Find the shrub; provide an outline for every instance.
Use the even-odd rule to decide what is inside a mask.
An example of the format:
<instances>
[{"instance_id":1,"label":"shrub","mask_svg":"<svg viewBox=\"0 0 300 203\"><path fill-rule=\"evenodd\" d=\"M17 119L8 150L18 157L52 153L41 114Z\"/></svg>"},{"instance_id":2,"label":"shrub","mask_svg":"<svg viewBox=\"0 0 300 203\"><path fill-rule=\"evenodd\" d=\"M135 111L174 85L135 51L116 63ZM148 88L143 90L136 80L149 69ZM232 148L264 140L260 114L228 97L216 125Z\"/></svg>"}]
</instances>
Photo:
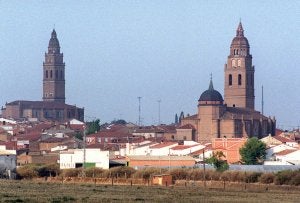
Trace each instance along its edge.
<instances>
[{"instance_id":1,"label":"shrub","mask_svg":"<svg viewBox=\"0 0 300 203\"><path fill-rule=\"evenodd\" d=\"M259 181L259 182L265 184L269 184L274 182L275 176L273 173L264 173L260 176Z\"/></svg>"},{"instance_id":2,"label":"shrub","mask_svg":"<svg viewBox=\"0 0 300 203\"><path fill-rule=\"evenodd\" d=\"M135 172L135 169L134 169L130 167L125 166L122 166L118 167L114 167L110 169L109 170L109 171L111 175L111 177L119 177L126 178L124 177L130 178L132 174L136 173Z\"/></svg>"},{"instance_id":3,"label":"shrub","mask_svg":"<svg viewBox=\"0 0 300 203\"><path fill-rule=\"evenodd\" d=\"M257 172L249 172L251 173L246 173L245 180L245 182L249 183L253 183L258 182L259 179L262 174L263 173Z\"/></svg>"},{"instance_id":4,"label":"shrub","mask_svg":"<svg viewBox=\"0 0 300 203\"><path fill-rule=\"evenodd\" d=\"M78 168L79 169L75 168L73 169L63 169L61 175L64 177L78 177L80 173L81 174L82 173L82 169Z\"/></svg>"},{"instance_id":5,"label":"shrub","mask_svg":"<svg viewBox=\"0 0 300 203\"><path fill-rule=\"evenodd\" d=\"M101 168L91 167L93 168L89 168L85 170L85 173L86 177L98 177L96 178L100 177L103 177L105 170Z\"/></svg>"},{"instance_id":6,"label":"shrub","mask_svg":"<svg viewBox=\"0 0 300 203\"><path fill-rule=\"evenodd\" d=\"M203 170L201 169L194 169L189 171L188 172L188 179L195 180L203 180Z\"/></svg>"},{"instance_id":7,"label":"shrub","mask_svg":"<svg viewBox=\"0 0 300 203\"><path fill-rule=\"evenodd\" d=\"M175 168L177 169L172 169L170 172L170 173L172 176L174 180L184 180L191 177L188 176L188 171L187 169L179 168Z\"/></svg>"},{"instance_id":8,"label":"shrub","mask_svg":"<svg viewBox=\"0 0 300 203\"><path fill-rule=\"evenodd\" d=\"M297 174L297 172L295 172L295 176L293 176L292 180L290 182L291 185L294 185L299 186L300 184L300 173L299 170Z\"/></svg>"},{"instance_id":9,"label":"shrub","mask_svg":"<svg viewBox=\"0 0 300 203\"><path fill-rule=\"evenodd\" d=\"M38 177L38 168L34 165L24 165L26 166L22 166L18 168L17 169L17 176L22 179L24 178L27 179L31 179L37 177Z\"/></svg>"},{"instance_id":10,"label":"shrub","mask_svg":"<svg viewBox=\"0 0 300 203\"><path fill-rule=\"evenodd\" d=\"M51 176L56 176L60 174L60 169L58 164L49 164L45 165L39 166L38 171L38 173L40 177Z\"/></svg>"},{"instance_id":11,"label":"shrub","mask_svg":"<svg viewBox=\"0 0 300 203\"><path fill-rule=\"evenodd\" d=\"M163 173L167 170L164 169L151 167L150 168L146 168L138 170L137 170L133 176L135 178L137 178L150 179L153 175Z\"/></svg>"},{"instance_id":12,"label":"shrub","mask_svg":"<svg viewBox=\"0 0 300 203\"><path fill-rule=\"evenodd\" d=\"M282 184L288 185L291 181L293 177L295 174L295 172L288 170L284 171L281 171L277 173L276 173L275 177L275 181L274 181L276 185L284 185Z\"/></svg>"}]
</instances>

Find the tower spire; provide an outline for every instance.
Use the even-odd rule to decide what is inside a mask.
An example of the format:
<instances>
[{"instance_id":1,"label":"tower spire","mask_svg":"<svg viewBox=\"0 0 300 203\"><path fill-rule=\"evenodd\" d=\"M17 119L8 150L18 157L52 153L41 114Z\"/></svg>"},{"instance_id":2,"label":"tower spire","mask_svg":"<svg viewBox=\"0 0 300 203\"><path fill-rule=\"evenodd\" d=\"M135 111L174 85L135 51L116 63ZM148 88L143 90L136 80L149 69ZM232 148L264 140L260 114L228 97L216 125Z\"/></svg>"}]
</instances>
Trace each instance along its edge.
<instances>
[{"instance_id":1,"label":"tower spire","mask_svg":"<svg viewBox=\"0 0 300 203\"><path fill-rule=\"evenodd\" d=\"M239 37L237 36L243 37L244 35L244 30L241 22L241 18L238 26L238 27L236 31L236 36Z\"/></svg>"},{"instance_id":2,"label":"tower spire","mask_svg":"<svg viewBox=\"0 0 300 203\"><path fill-rule=\"evenodd\" d=\"M209 90L214 90L213 86L212 77L212 72L210 75L210 79Z\"/></svg>"}]
</instances>

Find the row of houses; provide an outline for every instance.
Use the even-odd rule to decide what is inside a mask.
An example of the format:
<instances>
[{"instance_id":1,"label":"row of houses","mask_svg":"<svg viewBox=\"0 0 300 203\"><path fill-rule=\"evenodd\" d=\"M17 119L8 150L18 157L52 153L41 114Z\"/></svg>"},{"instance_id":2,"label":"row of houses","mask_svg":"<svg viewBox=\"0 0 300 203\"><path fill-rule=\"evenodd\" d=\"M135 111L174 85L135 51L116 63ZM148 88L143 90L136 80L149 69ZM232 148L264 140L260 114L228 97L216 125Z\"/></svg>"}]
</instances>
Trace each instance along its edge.
<instances>
[{"instance_id":1,"label":"row of houses","mask_svg":"<svg viewBox=\"0 0 300 203\"><path fill-rule=\"evenodd\" d=\"M71 120L66 123L57 123L49 122L29 123L31 122L18 123L6 119L1 121L0 130L0 145L2 148L2 156L6 153L16 157L16 166L20 166L31 163L42 164L59 163L61 168L76 168L85 166L107 168L119 165L127 165L135 168L148 167L191 167L198 163L203 163L204 159L210 157L214 151L222 151L226 157L227 162L231 164L240 162L239 150L247 140L247 138L213 138L210 143L201 143L195 142L191 136L189 138L185 132L192 130L188 125L184 127L179 127L175 125L165 125L140 127L133 124L107 124L99 131L86 136L86 142L82 141L83 132L85 128L85 123L75 120ZM265 164L274 165L295 165L300 164L299 146L298 145L299 132L278 132L277 136L269 136L262 139L268 146ZM3 160L2 165L5 165Z\"/></svg>"}]
</instances>

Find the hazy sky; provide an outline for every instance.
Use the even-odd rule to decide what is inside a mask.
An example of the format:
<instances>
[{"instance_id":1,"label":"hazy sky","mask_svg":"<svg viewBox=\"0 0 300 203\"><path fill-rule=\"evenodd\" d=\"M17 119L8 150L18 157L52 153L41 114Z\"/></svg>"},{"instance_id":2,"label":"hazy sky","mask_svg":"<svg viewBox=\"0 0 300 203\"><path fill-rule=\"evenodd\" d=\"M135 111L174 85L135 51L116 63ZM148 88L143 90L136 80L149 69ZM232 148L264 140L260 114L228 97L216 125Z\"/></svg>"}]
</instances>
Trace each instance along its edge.
<instances>
[{"instance_id":1,"label":"hazy sky","mask_svg":"<svg viewBox=\"0 0 300 203\"><path fill-rule=\"evenodd\" d=\"M0 92L0 105L16 100L42 100L42 66L52 30L55 27L66 64L66 100L68 104L74 104L85 109L86 119L100 118L102 122L120 118L136 123L138 119L138 96L142 97L141 104L143 124L156 124L158 120L158 100L161 99L161 123L170 123L174 121L174 115L182 111L193 115L197 110L197 101L201 93L207 89L209 84L209 73L213 74L214 87L223 94L224 68L231 42L241 17L246 36L249 41L255 67L256 109L261 111L261 86L264 86L265 115L276 116L277 126L287 128L300 125L300 64L300 1L210 1L173 0L113 1L87 1L62 0L40 1L0 0L0 65L1 69Z\"/></svg>"}]
</instances>

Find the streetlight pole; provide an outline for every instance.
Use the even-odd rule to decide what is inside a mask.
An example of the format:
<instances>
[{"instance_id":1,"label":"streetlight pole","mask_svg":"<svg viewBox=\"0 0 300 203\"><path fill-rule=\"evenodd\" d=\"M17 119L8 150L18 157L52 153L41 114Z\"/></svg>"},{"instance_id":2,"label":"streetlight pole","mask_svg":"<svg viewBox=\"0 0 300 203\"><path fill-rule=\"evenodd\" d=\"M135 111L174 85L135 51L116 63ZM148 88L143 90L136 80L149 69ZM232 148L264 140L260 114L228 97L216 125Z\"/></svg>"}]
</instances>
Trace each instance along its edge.
<instances>
[{"instance_id":1,"label":"streetlight pole","mask_svg":"<svg viewBox=\"0 0 300 203\"><path fill-rule=\"evenodd\" d=\"M161 99L160 99L156 102L158 102L158 125L160 125L160 107Z\"/></svg>"},{"instance_id":2,"label":"streetlight pole","mask_svg":"<svg viewBox=\"0 0 300 203\"><path fill-rule=\"evenodd\" d=\"M83 172L82 174L84 178L85 176L86 161L86 125L84 125L83 138Z\"/></svg>"},{"instance_id":3,"label":"streetlight pole","mask_svg":"<svg viewBox=\"0 0 300 203\"><path fill-rule=\"evenodd\" d=\"M141 126L141 98L143 98L139 96L138 99L139 105L138 109L139 113L138 121L138 125Z\"/></svg>"}]
</instances>

